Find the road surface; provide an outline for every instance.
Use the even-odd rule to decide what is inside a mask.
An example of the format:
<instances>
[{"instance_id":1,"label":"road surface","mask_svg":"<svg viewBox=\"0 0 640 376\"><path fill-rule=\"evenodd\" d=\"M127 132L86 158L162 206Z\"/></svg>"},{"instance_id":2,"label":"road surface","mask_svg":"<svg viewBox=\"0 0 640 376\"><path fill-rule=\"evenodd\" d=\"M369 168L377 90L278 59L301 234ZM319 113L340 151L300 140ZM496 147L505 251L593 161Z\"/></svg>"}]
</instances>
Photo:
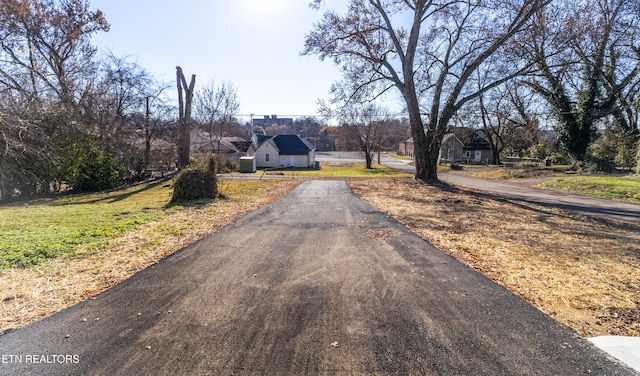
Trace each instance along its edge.
<instances>
[{"instance_id":1,"label":"road surface","mask_svg":"<svg viewBox=\"0 0 640 376\"><path fill-rule=\"evenodd\" d=\"M496 284L421 240L395 221L356 198L342 181L307 181L279 201L258 210L95 297L27 327L0 337L0 375L51 375L66 374L121 375L207 375L212 374L289 375L403 374L426 375L631 375L636 374L588 342Z\"/></svg>"},{"instance_id":2,"label":"road surface","mask_svg":"<svg viewBox=\"0 0 640 376\"><path fill-rule=\"evenodd\" d=\"M440 173L437 175L441 181L456 186L469 188L514 199L557 208L598 216L602 216L618 220L634 223L640 222L640 205L628 203L621 201L582 196L559 192L482 179L476 179L454 174ZM408 165L406 161L384 156L382 163L390 167L408 172L415 173L415 167Z\"/></svg>"}]
</instances>

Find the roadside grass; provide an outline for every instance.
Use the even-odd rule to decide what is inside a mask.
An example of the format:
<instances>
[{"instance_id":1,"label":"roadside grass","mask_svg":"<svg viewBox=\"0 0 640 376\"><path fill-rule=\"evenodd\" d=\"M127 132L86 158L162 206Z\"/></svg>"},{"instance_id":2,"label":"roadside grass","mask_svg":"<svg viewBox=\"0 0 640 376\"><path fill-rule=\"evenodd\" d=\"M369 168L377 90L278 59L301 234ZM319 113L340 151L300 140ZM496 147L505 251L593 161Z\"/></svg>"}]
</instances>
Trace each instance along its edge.
<instances>
[{"instance_id":1,"label":"roadside grass","mask_svg":"<svg viewBox=\"0 0 640 376\"><path fill-rule=\"evenodd\" d=\"M379 178L412 176L411 174L393 169L382 165L373 164L371 169L367 169L364 162L336 164L322 162L320 170L308 170L304 169L296 170L284 170L267 172L266 174L272 175L295 176L322 178L330 178L335 177L339 178L354 177L374 177ZM263 172L257 172L259 175Z\"/></svg>"},{"instance_id":2,"label":"roadside grass","mask_svg":"<svg viewBox=\"0 0 640 376\"><path fill-rule=\"evenodd\" d=\"M575 176L577 177L558 178L538 185L544 188L585 195L588 196L622 200L640 204L640 177L636 176Z\"/></svg>"},{"instance_id":3,"label":"roadside grass","mask_svg":"<svg viewBox=\"0 0 640 376\"><path fill-rule=\"evenodd\" d=\"M164 181L147 184L138 185L121 190L103 193L81 194L42 199L0 206L0 271L13 268L29 267L59 256L70 258L82 257L101 252L109 246L110 241L143 224L154 221L192 206L202 207L207 205L212 200L202 200L168 206L172 191L172 181ZM220 181L220 191L231 198L241 195L259 194L261 188L270 183L257 181Z\"/></svg>"},{"instance_id":4,"label":"roadside grass","mask_svg":"<svg viewBox=\"0 0 640 376\"><path fill-rule=\"evenodd\" d=\"M127 219L137 223L121 227L119 236L116 231L102 237L99 241L89 237L86 244L76 240L76 248L52 258L40 259L26 267L13 267L0 269L0 335L7 331L25 326L96 294L125 280L138 271L197 241L255 209L273 202L302 182L301 179L271 180L220 180L218 190L227 197L222 200L200 200L167 206L171 192L170 182L148 186L130 188L126 190L103 194L79 195L0 206L0 217L16 231L22 225L24 245L37 241L33 236L57 237L56 225L46 226L47 218L35 223L37 215L29 211L45 213L49 215L82 217L74 211L82 211L85 217L75 222L87 227L87 232L94 232L88 224L97 223L104 228L104 222L115 223L114 217L127 223ZM11 217L15 223L5 220L4 214ZM32 221L27 218L21 220L19 215L28 215ZM57 238L71 240L63 235ZM148 212L142 216L137 211ZM72 221L68 221L67 226L72 227ZM49 221L54 221L56 217L49 217ZM94 209L84 207L94 205Z\"/></svg>"},{"instance_id":5,"label":"roadside grass","mask_svg":"<svg viewBox=\"0 0 640 376\"><path fill-rule=\"evenodd\" d=\"M550 167L544 166L516 166L505 165L501 166L480 166L473 168L474 172L470 173L470 177L483 179L498 180L520 179L555 176L564 173L567 167L559 166Z\"/></svg>"},{"instance_id":6,"label":"roadside grass","mask_svg":"<svg viewBox=\"0 0 640 376\"><path fill-rule=\"evenodd\" d=\"M400 160L408 160L413 161L413 158L411 157L400 155L397 153L387 153L387 155L393 158Z\"/></svg>"},{"instance_id":7,"label":"roadside grass","mask_svg":"<svg viewBox=\"0 0 640 376\"><path fill-rule=\"evenodd\" d=\"M471 169L466 176L476 178L494 180L540 179L548 181L537 182L536 187L582 195L603 198L621 200L640 204L640 177L631 175L623 176L597 175L593 176L575 175L567 175L566 171L570 166L555 166L551 167L541 166L484 166Z\"/></svg>"},{"instance_id":8,"label":"roadside grass","mask_svg":"<svg viewBox=\"0 0 640 376\"><path fill-rule=\"evenodd\" d=\"M96 252L103 248L106 240L117 237L126 232L135 229L138 225L152 221L162 217L171 193L165 182L139 185L116 191L103 193L71 195L23 202L0 206L0 270L16 267L24 267L40 263L47 259L64 254L73 257L82 254Z\"/></svg>"}]
</instances>

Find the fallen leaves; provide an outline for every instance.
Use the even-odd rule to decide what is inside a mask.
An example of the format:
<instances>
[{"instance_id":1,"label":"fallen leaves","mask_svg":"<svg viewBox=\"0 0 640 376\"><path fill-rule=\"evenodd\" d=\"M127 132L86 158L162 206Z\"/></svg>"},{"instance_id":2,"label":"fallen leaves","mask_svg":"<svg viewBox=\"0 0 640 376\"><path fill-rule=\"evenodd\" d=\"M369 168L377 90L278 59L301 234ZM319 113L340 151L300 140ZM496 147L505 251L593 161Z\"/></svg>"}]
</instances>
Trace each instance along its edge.
<instances>
[{"instance_id":1,"label":"fallen leaves","mask_svg":"<svg viewBox=\"0 0 640 376\"><path fill-rule=\"evenodd\" d=\"M371 205L393 217L419 236L510 290L560 322L573 328L584 336L611 335L640 335L640 277L640 229L621 224L593 219L551 208L543 208L505 200L469 190L423 184L411 179L351 179L349 184L355 193Z\"/></svg>"}]
</instances>

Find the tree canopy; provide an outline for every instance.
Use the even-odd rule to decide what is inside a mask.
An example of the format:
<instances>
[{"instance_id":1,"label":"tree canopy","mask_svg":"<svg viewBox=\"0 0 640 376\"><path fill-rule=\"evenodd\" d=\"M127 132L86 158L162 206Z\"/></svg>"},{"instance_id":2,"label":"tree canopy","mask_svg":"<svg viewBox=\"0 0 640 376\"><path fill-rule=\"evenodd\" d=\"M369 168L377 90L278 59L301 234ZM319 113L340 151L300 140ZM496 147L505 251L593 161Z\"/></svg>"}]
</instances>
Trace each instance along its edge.
<instances>
[{"instance_id":1,"label":"tree canopy","mask_svg":"<svg viewBox=\"0 0 640 376\"><path fill-rule=\"evenodd\" d=\"M409 118L415 148L416 178L423 180L437 179L437 162L440 146L449 122L462 106L485 91L497 86L526 71L529 66L521 59L504 59L508 54L509 42L548 1L542 0L440 1L432 0L350 0L346 13L342 15L330 10L326 11L321 21L315 24L306 37L304 53L317 55L321 59L332 59L341 69L344 78L332 86L333 104L344 105L348 103L372 101L391 90L396 90L403 98ZM468 85L478 71L485 72L483 84L478 90L476 85ZM319 8L322 1L316 0L311 5Z\"/></svg>"}]
</instances>

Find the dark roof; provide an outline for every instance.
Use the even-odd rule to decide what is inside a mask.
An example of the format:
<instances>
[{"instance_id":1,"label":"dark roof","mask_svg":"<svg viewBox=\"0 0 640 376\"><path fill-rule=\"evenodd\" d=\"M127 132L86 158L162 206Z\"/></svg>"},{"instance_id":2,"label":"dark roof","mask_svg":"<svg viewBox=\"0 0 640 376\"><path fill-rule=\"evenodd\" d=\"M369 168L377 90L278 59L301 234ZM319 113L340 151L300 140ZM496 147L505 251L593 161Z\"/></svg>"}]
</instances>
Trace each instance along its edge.
<instances>
[{"instance_id":1,"label":"dark roof","mask_svg":"<svg viewBox=\"0 0 640 376\"><path fill-rule=\"evenodd\" d=\"M480 140L482 141L475 142L471 142L464 145L464 149L465 151L470 150L491 150L491 148L488 142L484 140Z\"/></svg>"},{"instance_id":2,"label":"dark roof","mask_svg":"<svg viewBox=\"0 0 640 376\"><path fill-rule=\"evenodd\" d=\"M269 136L261 134L256 134L258 142L258 144L262 144L265 141L272 138L274 136Z\"/></svg>"},{"instance_id":3,"label":"dark roof","mask_svg":"<svg viewBox=\"0 0 640 376\"><path fill-rule=\"evenodd\" d=\"M309 151L313 150L313 147L309 144L296 135L277 135L272 137L273 141L279 150L281 155L305 155L309 153Z\"/></svg>"},{"instance_id":4,"label":"dark roof","mask_svg":"<svg viewBox=\"0 0 640 376\"><path fill-rule=\"evenodd\" d=\"M235 140L230 143L235 147L241 152L247 152L253 143L252 141L239 140Z\"/></svg>"}]
</instances>

